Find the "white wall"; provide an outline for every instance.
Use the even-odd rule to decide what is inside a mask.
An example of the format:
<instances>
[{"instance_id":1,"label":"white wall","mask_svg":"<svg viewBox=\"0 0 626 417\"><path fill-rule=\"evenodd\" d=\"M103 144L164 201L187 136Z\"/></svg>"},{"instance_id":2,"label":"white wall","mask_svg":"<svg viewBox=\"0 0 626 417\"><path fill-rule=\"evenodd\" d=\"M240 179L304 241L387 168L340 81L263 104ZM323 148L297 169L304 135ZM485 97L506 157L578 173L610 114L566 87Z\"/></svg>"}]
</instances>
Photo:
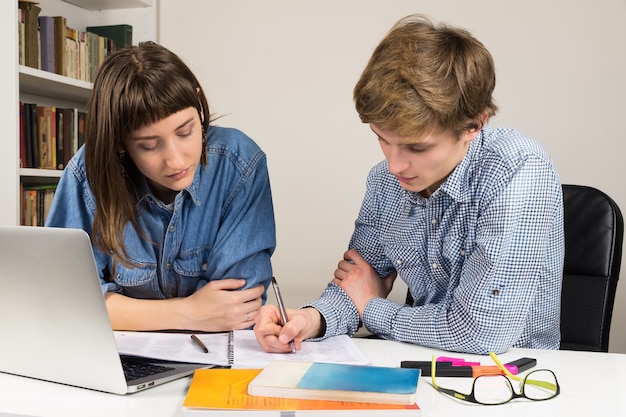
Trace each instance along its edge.
<instances>
[{"instance_id":1,"label":"white wall","mask_svg":"<svg viewBox=\"0 0 626 417\"><path fill-rule=\"evenodd\" d=\"M19 107L15 104L19 102L18 85L18 75L16 69L18 62L18 46L16 34L18 30L16 17L18 8L16 2L13 6L5 5L1 6L0 17L0 39L4 39L2 45L3 55L2 64L0 64L0 78L3 84L3 91L0 97L0 113L2 117L2 133L4 138L2 148L3 158L0 164L0 178L2 178L1 193L16 196L6 198L0 208L0 224L14 225L18 220L19 207L18 192L19 188L18 165L16 161L19 156L18 140L19 134Z\"/></svg>"},{"instance_id":2,"label":"white wall","mask_svg":"<svg viewBox=\"0 0 626 417\"><path fill-rule=\"evenodd\" d=\"M348 242L364 191L364 181L369 168L382 158L374 137L359 120L353 108L351 96L353 86L377 43L398 19L415 11L469 29L491 50L497 66L498 80L495 96L501 110L490 124L516 128L539 141L553 157L563 182L593 185L612 195L626 213L626 188L621 185L624 174L624 129L626 86L626 0L601 0L585 2L530 0L523 1L455 0L315 0L159 0L159 41L183 57L199 76L215 113L226 115L218 123L239 128L255 139L268 155L277 221L278 247L272 262L288 305L295 307L317 296L329 280ZM611 338L611 351L626 352L626 281L619 284ZM402 301L406 287L395 289L392 297Z\"/></svg>"}]
</instances>

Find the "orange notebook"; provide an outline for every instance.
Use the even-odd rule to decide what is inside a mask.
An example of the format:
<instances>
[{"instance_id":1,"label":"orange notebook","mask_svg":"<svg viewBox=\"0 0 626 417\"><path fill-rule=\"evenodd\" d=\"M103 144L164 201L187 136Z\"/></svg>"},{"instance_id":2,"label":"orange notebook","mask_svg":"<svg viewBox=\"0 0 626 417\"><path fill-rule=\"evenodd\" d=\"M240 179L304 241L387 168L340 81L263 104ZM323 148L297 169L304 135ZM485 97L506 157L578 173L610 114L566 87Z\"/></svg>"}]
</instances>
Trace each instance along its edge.
<instances>
[{"instance_id":1,"label":"orange notebook","mask_svg":"<svg viewBox=\"0 0 626 417\"><path fill-rule=\"evenodd\" d=\"M191 384L183 404L183 416L209 416L228 410L228 415L234 417L239 415L254 416L280 416L282 411L290 411L290 415L326 415L330 412L347 416L376 416L392 414L402 416L421 416L421 411L417 404L405 405L335 401L301 400L255 396L247 395L248 384L260 373L262 369L197 369L194 374Z\"/></svg>"}]
</instances>

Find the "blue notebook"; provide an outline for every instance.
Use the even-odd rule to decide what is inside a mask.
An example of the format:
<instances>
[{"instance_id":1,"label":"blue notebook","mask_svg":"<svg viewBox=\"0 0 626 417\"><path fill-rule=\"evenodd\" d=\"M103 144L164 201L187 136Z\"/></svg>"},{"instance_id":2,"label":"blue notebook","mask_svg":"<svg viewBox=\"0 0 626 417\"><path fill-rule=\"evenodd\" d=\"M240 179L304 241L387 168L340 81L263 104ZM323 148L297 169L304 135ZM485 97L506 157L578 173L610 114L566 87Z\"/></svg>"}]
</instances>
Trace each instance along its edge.
<instances>
[{"instance_id":1,"label":"blue notebook","mask_svg":"<svg viewBox=\"0 0 626 417\"><path fill-rule=\"evenodd\" d=\"M285 398L370 402L411 405L415 403L416 392L420 373L420 369L382 367L313 362L277 361L270 363L248 386L248 394L252 395Z\"/></svg>"}]
</instances>

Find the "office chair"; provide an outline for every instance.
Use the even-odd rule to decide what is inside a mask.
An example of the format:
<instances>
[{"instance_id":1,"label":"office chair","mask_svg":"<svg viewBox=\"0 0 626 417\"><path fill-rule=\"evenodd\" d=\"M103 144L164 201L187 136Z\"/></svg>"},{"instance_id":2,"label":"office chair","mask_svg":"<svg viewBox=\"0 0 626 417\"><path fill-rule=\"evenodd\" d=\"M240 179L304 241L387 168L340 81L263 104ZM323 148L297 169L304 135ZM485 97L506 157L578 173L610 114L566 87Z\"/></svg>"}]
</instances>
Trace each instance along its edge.
<instances>
[{"instance_id":1,"label":"office chair","mask_svg":"<svg viewBox=\"0 0 626 417\"><path fill-rule=\"evenodd\" d=\"M615 295L621 264L622 248L624 227L622 214L618 206L608 195L592 187L576 185L562 185L564 209L565 254L561 301L561 350L608 351L609 334ZM412 305L414 300L407 290L406 304Z\"/></svg>"},{"instance_id":2,"label":"office chair","mask_svg":"<svg viewBox=\"0 0 626 417\"><path fill-rule=\"evenodd\" d=\"M577 185L563 185L565 252L561 304L561 349L608 352L610 326L621 263L624 226L621 211L617 205L608 195L592 187Z\"/></svg>"}]
</instances>

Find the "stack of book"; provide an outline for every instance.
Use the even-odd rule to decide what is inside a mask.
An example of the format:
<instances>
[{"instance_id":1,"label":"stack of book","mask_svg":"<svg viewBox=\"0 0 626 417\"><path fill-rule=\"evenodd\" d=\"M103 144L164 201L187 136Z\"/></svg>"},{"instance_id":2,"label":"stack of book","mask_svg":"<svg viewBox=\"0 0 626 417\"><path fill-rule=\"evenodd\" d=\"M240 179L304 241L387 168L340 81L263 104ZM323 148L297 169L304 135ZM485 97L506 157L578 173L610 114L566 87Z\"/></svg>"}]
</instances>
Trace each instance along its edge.
<instances>
[{"instance_id":1,"label":"stack of book","mask_svg":"<svg viewBox=\"0 0 626 417\"><path fill-rule=\"evenodd\" d=\"M183 404L182 416L208 416L228 412L228 416L259 416L308 415L339 414L347 416L418 416L422 413L416 402L416 393L420 369L393 368L331 363L287 361L273 361L263 369L197 369Z\"/></svg>"},{"instance_id":2,"label":"stack of book","mask_svg":"<svg viewBox=\"0 0 626 417\"><path fill-rule=\"evenodd\" d=\"M70 159L84 142L84 126L86 113L75 108L66 108L38 105L34 103L20 102L20 168L32 168L58 170L64 169ZM21 210L21 224L31 226L43 226L56 188L56 184L23 185L22 189Z\"/></svg>"},{"instance_id":3,"label":"stack of book","mask_svg":"<svg viewBox=\"0 0 626 417\"><path fill-rule=\"evenodd\" d=\"M93 81L98 68L106 57L116 50L132 44L132 26L125 24L87 27L85 31L75 29L68 26L65 16L48 16L40 15L41 9L38 4L30 1L19 1L18 16L19 51L19 64L73 78L89 82Z\"/></svg>"},{"instance_id":4,"label":"stack of book","mask_svg":"<svg viewBox=\"0 0 626 417\"><path fill-rule=\"evenodd\" d=\"M47 184L45 185L38 185L24 186L22 189L21 214L22 213L21 225L30 226L44 226L50 208L53 200L57 185L55 184Z\"/></svg>"},{"instance_id":5,"label":"stack of book","mask_svg":"<svg viewBox=\"0 0 626 417\"><path fill-rule=\"evenodd\" d=\"M20 162L22 168L64 169L70 159L84 142L84 126L86 113L75 108L65 108L40 105L33 103L20 102Z\"/></svg>"}]
</instances>

